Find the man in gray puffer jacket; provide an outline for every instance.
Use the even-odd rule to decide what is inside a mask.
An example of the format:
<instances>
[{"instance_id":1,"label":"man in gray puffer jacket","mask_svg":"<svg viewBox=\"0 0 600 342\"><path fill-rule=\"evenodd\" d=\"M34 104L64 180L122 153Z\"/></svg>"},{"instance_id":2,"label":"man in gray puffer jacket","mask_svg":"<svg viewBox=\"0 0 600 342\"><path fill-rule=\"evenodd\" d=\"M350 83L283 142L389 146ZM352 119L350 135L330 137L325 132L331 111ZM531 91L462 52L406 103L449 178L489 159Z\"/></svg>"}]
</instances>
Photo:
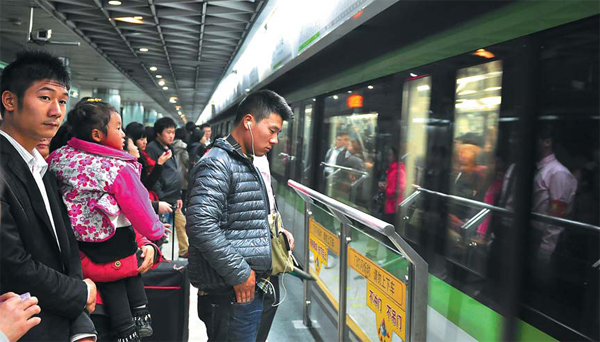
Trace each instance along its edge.
<instances>
[{"instance_id":1,"label":"man in gray puffer jacket","mask_svg":"<svg viewBox=\"0 0 600 342\"><path fill-rule=\"evenodd\" d=\"M265 155L278 142L277 135L281 131L283 122L293 115L290 108L282 97L272 91L260 90L247 96L239 105L233 129L229 137L215 141L213 148L195 165L190 174L186 229L189 239L189 271L191 283L199 289L198 307L199 317L206 325L209 341L255 341L261 315L263 291L257 284L270 275L271 263L271 243L268 219L269 203L265 186L260 173L253 165L252 157Z\"/></svg>"}]
</instances>

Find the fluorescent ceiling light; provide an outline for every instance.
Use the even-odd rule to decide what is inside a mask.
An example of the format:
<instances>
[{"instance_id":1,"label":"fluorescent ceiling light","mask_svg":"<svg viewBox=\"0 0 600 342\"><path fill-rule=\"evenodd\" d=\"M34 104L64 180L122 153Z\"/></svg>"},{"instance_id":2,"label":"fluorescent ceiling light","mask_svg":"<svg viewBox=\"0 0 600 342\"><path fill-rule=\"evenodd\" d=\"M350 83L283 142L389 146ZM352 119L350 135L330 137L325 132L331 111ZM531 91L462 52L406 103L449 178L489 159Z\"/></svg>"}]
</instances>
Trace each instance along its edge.
<instances>
[{"instance_id":1,"label":"fluorescent ceiling light","mask_svg":"<svg viewBox=\"0 0 600 342\"><path fill-rule=\"evenodd\" d=\"M160 80L158 83L159 85L164 86L165 85L165 81L164 80Z\"/></svg>"},{"instance_id":2,"label":"fluorescent ceiling light","mask_svg":"<svg viewBox=\"0 0 600 342\"><path fill-rule=\"evenodd\" d=\"M162 75L156 75L155 77L159 79L163 78L162 77Z\"/></svg>"},{"instance_id":3,"label":"fluorescent ceiling light","mask_svg":"<svg viewBox=\"0 0 600 342\"><path fill-rule=\"evenodd\" d=\"M137 24L144 24L143 20L142 22L143 17L139 16L135 16L137 17L120 17L114 18L114 20L128 23Z\"/></svg>"},{"instance_id":4,"label":"fluorescent ceiling light","mask_svg":"<svg viewBox=\"0 0 600 342\"><path fill-rule=\"evenodd\" d=\"M167 90L170 89L166 86L162 87L163 90Z\"/></svg>"},{"instance_id":5,"label":"fluorescent ceiling light","mask_svg":"<svg viewBox=\"0 0 600 342\"><path fill-rule=\"evenodd\" d=\"M152 66L148 69L151 71L157 71L158 68L156 66Z\"/></svg>"},{"instance_id":6,"label":"fluorescent ceiling light","mask_svg":"<svg viewBox=\"0 0 600 342\"><path fill-rule=\"evenodd\" d=\"M140 48L139 51L142 52L147 52L150 50L147 48Z\"/></svg>"},{"instance_id":7,"label":"fluorescent ceiling light","mask_svg":"<svg viewBox=\"0 0 600 342\"><path fill-rule=\"evenodd\" d=\"M367 89L368 88L369 89L373 89L374 87L372 85L368 85Z\"/></svg>"},{"instance_id":8,"label":"fluorescent ceiling light","mask_svg":"<svg viewBox=\"0 0 600 342\"><path fill-rule=\"evenodd\" d=\"M113 0L109 1L108 2L109 5L118 6L122 4L121 1Z\"/></svg>"}]
</instances>

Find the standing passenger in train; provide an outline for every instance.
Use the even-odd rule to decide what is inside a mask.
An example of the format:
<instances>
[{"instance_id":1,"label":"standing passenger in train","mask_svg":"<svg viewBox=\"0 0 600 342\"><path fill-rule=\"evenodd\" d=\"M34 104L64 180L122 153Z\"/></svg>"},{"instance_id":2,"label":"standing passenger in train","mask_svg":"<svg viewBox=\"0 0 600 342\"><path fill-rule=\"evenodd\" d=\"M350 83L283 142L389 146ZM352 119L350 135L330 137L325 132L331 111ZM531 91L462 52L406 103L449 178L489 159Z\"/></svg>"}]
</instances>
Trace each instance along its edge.
<instances>
[{"instance_id":1,"label":"standing passenger in train","mask_svg":"<svg viewBox=\"0 0 600 342\"><path fill-rule=\"evenodd\" d=\"M0 133L0 225L0 250L1 256L0 281L0 292L29 293L39 299L41 323L24 335L22 341L90 341L95 339L95 329L85 309L89 312L94 311L96 298L96 286L91 280L82 278L79 250L63 203L58 194L56 180L51 172L47 172L48 165L35 148L40 139L53 137L65 116L70 77L65 67L59 59L45 52L25 52L18 55L16 60L4 69L1 80L2 108L3 122Z\"/></svg>"},{"instance_id":2,"label":"standing passenger in train","mask_svg":"<svg viewBox=\"0 0 600 342\"><path fill-rule=\"evenodd\" d=\"M554 152L554 128L549 125L543 125L536 141L536 147L538 158L537 165L537 170L534 178L533 201L532 211L551 216L562 218L568 217L573 210L573 204L577 187L577 181L568 169L556 159ZM539 248L538 257L542 260L548 260L556 247L559 235L565 229L557 225L542 223L538 221L534 221L534 227L539 235Z\"/></svg>"},{"instance_id":3,"label":"standing passenger in train","mask_svg":"<svg viewBox=\"0 0 600 342\"><path fill-rule=\"evenodd\" d=\"M337 165L345 165L346 159L350 158L350 153L348 150L348 146L350 143L350 137L348 133L342 131L338 131L336 135L335 145L327 151L325 158L325 162L328 164ZM329 176L336 170L332 167L325 167L324 172L325 177Z\"/></svg>"},{"instance_id":4,"label":"standing passenger in train","mask_svg":"<svg viewBox=\"0 0 600 342\"><path fill-rule=\"evenodd\" d=\"M177 235L179 251L179 257L187 258L188 252L188 240L185 230L185 217L181 211L183 206L181 190L182 180L178 167L176 158L172 157L164 163L164 167L159 179L153 188L160 201L164 201L171 204L175 210L174 219L175 230ZM170 117L164 117L156 121L154 128L155 140L149 143L146 148L149 157L154 161L158 161L160 157L173 152L172 144L175 136L175 122Z\"/></svg>"},{"instance_id":5,"label":"standing passenger in train","mask_svg":"<svg viewBox=\"0 0 600 342\"><path fill-rule=\"evenodd\" d=\"M238 107L233 130L227 139L220 139L215 142L213 148L193 167L190 179L187 232L190 239L190 255L189 272L191 283L199 289L198 307L199 317L206 325L209 341L256 341L262 310L263 297L272 263L269 221L269 201L264 181L252 161L253 156L263 156L278 142L277 135L282 129L283 121L294 115L284 99L273 91L261 90L247 96Z\"/></svg>"},{"instance_id":6,"label":"standing passenger in train","mask_svg":"<svg viewBox=\"0 0 600 342\"><path fill-rule=\"evenodd\" d=\"M69 216L82 252L95 263L111 263L137 253L136 232L149 239L156 240L164 234L164 227L151 207L147 192L140 180L140 167L135 158L122 150L125 136L121 128L121 119L115 108L105 102L83 98L69 113L67 123L74 136L67 145L53 152L49 158L51 171L56 172L64 202L69 210ZM98 282L97 286L103 296L104 306L110 318L112 328L116 331L119 342L139 341L140 337L152 336L151 320L142 278L140 274L120 280L109 282Z\"/></svg>"},{"instance_id":7,"label":"standing passenger in train","mask_svg":"<svg viewBox=\"0 0 600 342\"><path fill-rule=\"evenodd\" d=\"M391 224L394 224L394 217L397 210L398 204L402 202L406 184L406 169L404 163L398 161L398 155L397 148L392 146L389 151L388 158L389 162L389 166L386 171L385 202L384 213L383 220Z\"/></svg>"}]
</instances>

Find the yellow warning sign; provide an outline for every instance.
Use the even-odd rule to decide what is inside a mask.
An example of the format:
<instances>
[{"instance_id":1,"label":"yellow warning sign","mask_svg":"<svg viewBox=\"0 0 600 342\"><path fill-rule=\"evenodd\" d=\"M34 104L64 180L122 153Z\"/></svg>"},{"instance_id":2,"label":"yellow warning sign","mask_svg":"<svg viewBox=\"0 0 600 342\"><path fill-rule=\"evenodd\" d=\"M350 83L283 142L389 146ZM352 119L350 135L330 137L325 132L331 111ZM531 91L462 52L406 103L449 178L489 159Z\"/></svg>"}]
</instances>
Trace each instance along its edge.
<instances>
[{"instance_id":1,"label":"yellow warning sign","mask_svg":"<svg viewBox=\"0 0 600 342\"><path fill-rule=\"evenodd\" d=\"M349 266L370 282L379 288L382 292L399 306L402 310L406 310L406 297L407 293L406 284L395 277L372 261L368 258L364 256L354 249L349 247L348 250L348 262Z\"/></svg>"},{"instance_id":2,"label":"yellow warning sign","mask_svg":"<svg viewBox=\"0 0 600 342\"><path fill-rule=\"evenodd\" d=\"M396 333L405 342L405 326L406 322L405 311L398 306L394 301L389 300L388 296L384 293L376 286L369 281L367 281L367 305L376 315L376 320L378 336L380 342L388 342L392 341L392 332Z\"/></svg>"},{"instance_id":3,"label":"yellow warning sign","mask_svg":"<svg viewBox=\"0 0 600 342\"><path fill-rule=\"evenodd\" d=\"M309 234L314 236L316 240L317 239L324 243L326 247L332 250L335 255L340 255L339 246L339 238L333 233L328 230L320 224L315 221L314 219L310 218L309 221Z\"/></svg>"},{"instance_id":4,"label":"yellow warning sign","mask_svg":"<svg viewBox=\"0 0 600 342\"><path fill-rule=\"evenodd\" d=\"M309 248L314 254L314 258L315 262L314 266L317 274L319 274L322 265L327 266L328 254L328 248L319 240L314 237L311 233L309 236Z\"/></svg>"}]
</instances>

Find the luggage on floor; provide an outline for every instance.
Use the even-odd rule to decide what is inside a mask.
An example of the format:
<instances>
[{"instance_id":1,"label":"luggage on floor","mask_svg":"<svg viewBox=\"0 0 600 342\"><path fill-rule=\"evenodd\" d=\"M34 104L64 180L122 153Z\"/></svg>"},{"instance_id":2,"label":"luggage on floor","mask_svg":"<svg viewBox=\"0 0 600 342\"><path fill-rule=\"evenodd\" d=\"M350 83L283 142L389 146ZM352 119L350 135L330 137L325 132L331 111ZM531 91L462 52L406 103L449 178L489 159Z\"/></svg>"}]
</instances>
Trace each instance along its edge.
<instances>
[{"instance_id":1,"label":"luggage on floor","mask_svg":"<svg viewBox=\"0 0 600 342\"><path fill-rule=\"evenodd\" d=\"M176 260L162 263L155 269L147 272L143 277L145 287L148 300L148 307L152 317L152 327L154 332L152 336L143 339L143 341L188 341L189 330L188 326L189 320L190 290L190 284L187 272L187 260Z\"/></svg>"}]
</instances>

